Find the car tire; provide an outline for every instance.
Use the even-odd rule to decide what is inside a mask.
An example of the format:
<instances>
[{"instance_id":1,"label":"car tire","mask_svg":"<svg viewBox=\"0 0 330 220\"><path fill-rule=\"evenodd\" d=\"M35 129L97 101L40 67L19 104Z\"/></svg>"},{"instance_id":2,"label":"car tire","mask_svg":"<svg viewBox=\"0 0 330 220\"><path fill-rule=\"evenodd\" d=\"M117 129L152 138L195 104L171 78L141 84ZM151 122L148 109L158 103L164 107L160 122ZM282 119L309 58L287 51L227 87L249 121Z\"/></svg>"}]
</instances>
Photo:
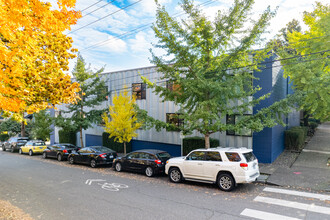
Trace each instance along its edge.
<instances>
[{"instance_id":1,"label":"car tire","mask_svg":"<svg viewBox=\"0 0 330 220\"><path fill-rule=\"evenodd\" d=\"M217 184L219 188L223 191L227 191L228 192L232 190L235 186L235 181L231 174L225 173L223 173L219 175L217 179Z\"/></svg>"},{"instance_id":2,"label":"car tire","mask_svg":"<svg viewBox=\"0 0 330 220\"><path fill-rule=\"evenodd\" d=\"M57 160L60 161L64 160L62 159L62 155L60 154L57 155Z\"/></svg>"},{"instance_id":3,"label":"car tire","mask_svg":"<svg viewBox=\"0 0 330 220\"><path fill-rule=\"evenodd\" d=\"M90 166L93 168L96 168L97 164L95 160L93 158L90 162Z\"/></svg>"},{"instance_id":4,"label":"car tire","mask_svg":"<svg viewBox=\"0 0 330 220\"><path fill-rule=\"evenodd\" d=\"M23 154L21 147L19 150L19 154Z\"/></svg>"},{"instance_id":5,"label":"car tire","mask_svg":"<svg viewBox=\"0 0 330 220\"><path fill-rule=\"evenodd\" d=\"M45 152L44 151L42 155L43 159L46 159L47 157L47 153Z\"/></svg>"},{"instance_id":6,"label":"car tire","mask_svg":"<svg viewBox=\"0 0 330 220\"><path fill-rule=\"evenodd\" d=\"M146 176L151 177L154 175L154 171L152 167L148 166L145 170L145 172Z\"/></svg>"},{"instance_id":7,"label":"car tire","mask_svg":"<svg viewBox=\"0 0 330 220\"><path fill-rule=\"evenodd\" d=\"M122 170L122 164L120 162L116 162L118 163L115 163L115 169L117 172L121 172Z\"/></svg>"},{"instance_id":8,"label":"car tire","mask_svg":"<svg viewBox=\"0 0 330 220\"><path fill-rule=\"evenodd\" d=\"M68 158L68 160L70 164L74 164L74 158L72 156Z\"/></svg>"},{"instance_id":9,"label":"car tire","mask_svg":"<svg viewBox=\"0 0 330 220\"><path fill-rule=\"evenodd\" d=\"M172 168L169 170L168 177L169 175L169 179L171 182L178 183L182 182L183 176L182 178L182 174L179 168Z\"/></svg>"},{"instance_id":10,"label":"car tire","mask_svg":"<svg viewBox=\"0 0 330 220\"><path fill-rule=\"evenodd\" d=\"M12 147L10 151L12 153L14 153L14 148Z\"/></svg>"},{"instance_id":11,"label":"car tire","mask_svg":"<svg viewBox=\"0 0 330 220\"><path fill-rule=\"evenodd\" d=\"M29 150L29 156L32 156L33 155L33 151L31 150Z\"/></svg>"},{"instance_id":12,"label":"car tire","mask_svg":"<svg viewBox=\"0 0 330 220\"><path fill-rule=\"evenodd\" d=\"M2 147L2 151L6 151L6 149L3 145Z\"/></svg>"}]
</instances>

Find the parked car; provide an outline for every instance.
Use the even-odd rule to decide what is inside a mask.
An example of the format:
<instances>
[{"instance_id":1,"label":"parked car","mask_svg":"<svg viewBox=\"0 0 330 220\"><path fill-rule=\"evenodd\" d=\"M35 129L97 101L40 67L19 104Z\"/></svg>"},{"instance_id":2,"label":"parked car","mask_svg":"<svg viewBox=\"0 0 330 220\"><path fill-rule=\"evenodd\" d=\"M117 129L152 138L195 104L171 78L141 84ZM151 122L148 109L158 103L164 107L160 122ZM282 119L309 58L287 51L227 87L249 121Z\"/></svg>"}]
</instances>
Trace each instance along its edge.
<instances>
[{"instance_id":1,"label":"parked car","mask_svg":"<svg viewBox=\"0 0 330 220\"><path fill-rule=\"evenodd\" d=\"M154 174L163 173L164 174L166 161L171 157L170 154L164 151L151 149L147 149L145 150L140 150L132 152L123 157L119 157L114 160L113 166L115 170L119 172L123 170L126 170L140 172L144 173L149 177L153 176Z\"/></svg>"},{"instance_id":2,"label":"parked car","mask_svg":"<svg viewBox=\"0 0 330 220\"><path fill-rule=\"evenodd\" d=\"M171 182L178 183L184 180L212 183L216 183L222 191L230 191L239 183L249 183L255 181L260 174L257 159L251 149L243 148L211 148L209 149L200 149L194 150L184 157L173 158L167 161L165 168L165 173L168 174Z\"/></svg>"},{"instance_id":3,"label":"parked car","mask_svg":"<svg viewBox=\"0 0 330 220\"><path fill-rule=\"evenodd\" d=\"M117 153L113 150L103 146L92 146L88 147L84 147L77 151L72 151L72 152L68 157L69 163L71 164L75 163L88 164L93 168L94 168L99 165L109 165L113 163L113 159L117 157Z\"/></svg>"},{"instance_id":4,"label":"parked car","mask_svg":"<svg viewBox=\"0 0 330 220\"><path fill-rule=\"evenodd\" d=\"M4 142L3 142L2 146L2 150L4 151L9 150L12 152L19 151L20 147L26 144L26 142L30 139L27 137L11 137L8 141Z\"/></svg>"},{"instance_id":5,"label":"parked car","mask_svg":"<svg viewBox=\"0 0 330 220\"><path fill-rule=\"evenodd\" d=\"M26 144L20 147L19 152L20 154L27 153L31 156L35 154L39 154L43 153L43 152L47 147L44 141L38 140L31 140L27 142L26 143Z\"/></svg>"},{"instance_id":6,"label":"parked car","mask_svg":"<svg viewBox=\"0 0 330 220\"><path fill-rule=\"evenodd\" d=\"M60 144L55 144L46 148L43 153L43 158L45 159L49 157L53 158L57 158L58 161L61 161L67 159L70 153L72 153L72 151L76 151L80 149L80 147L67 143L62 143Z\"/></svg>"}]
</instances>

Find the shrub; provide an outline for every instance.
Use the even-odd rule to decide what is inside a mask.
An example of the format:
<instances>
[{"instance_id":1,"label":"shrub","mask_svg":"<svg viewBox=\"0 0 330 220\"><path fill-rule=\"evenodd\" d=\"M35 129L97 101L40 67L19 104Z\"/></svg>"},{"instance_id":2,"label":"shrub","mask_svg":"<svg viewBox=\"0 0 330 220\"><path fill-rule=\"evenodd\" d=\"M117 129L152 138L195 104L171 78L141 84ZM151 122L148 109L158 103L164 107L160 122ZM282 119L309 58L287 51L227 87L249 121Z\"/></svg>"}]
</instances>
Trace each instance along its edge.
<instances>
[{"instance_id":1,"label":"shrub","mask_svg":"<svg viewBox=\"0 0 330 220\"><path fill-rule=\"evenodd\" d=\"M123 143L119 143L115 141L114 142L114 137L110 138L109 137L109 133L105 132L102 135L102 142L103 146L110 148L115 151L119 153L123 153L124 151L124 145ZM126 149L127 153L130 152L131 152L132 147L132 143L130 142L128 143L126 143Z\"/></svg>"},{"instance_id":2,"label":"shrub","mask_svg":"<svg viewBox=\"0 0 330 220\"><path fill-rule=\"evenodd\" d=\"M183 139L183 155L186 155L193 150L206 147L205 146L205 139L201 137L188 137ZM219 140L217 139L210 138L210 147L218 147L219 145Z\"/></svg>"},{"instance_id":3,"label":"shrub","mask_svg":"<svg viewBox=\"0 0 330 220\"><path fill-rule=\"evenodd\" d=\"M58 132L59 136L59 142L62 143L69 143L75 145L76 145L76 132L61 130Z\"/></svg>"},{"instance_id":4,"label":"shrub","mask_svg":"<svg viewBox=\"0 0 330 220\"><path fill-rule=\"evenodd\" d=\"M314 130L318 127L318 123L314 122L309 122L309 127L313 130Z\"/></svg>"},{"instance_id":5,"label":"shrub","mask_svg":"<svg viewBox=\"0 0 330 220\"><path fill-rule=\"evenodd\" d=\"M5 140L9 139L9 135L7 134L0 134L0 141L7 141Z\"/></svg>"},{"instance_id":6,"label":"shrub","mask_svg":"<svg viewBox=\"0 0 330 220\"><path fill-rule=\"evenodd\" d=\"M300 151L304 145L305 140L307 135L308 129L308 127L293 127L290 129L285 131L285 145L286 149L291 150Z\"/></svg>"}]
</instances>

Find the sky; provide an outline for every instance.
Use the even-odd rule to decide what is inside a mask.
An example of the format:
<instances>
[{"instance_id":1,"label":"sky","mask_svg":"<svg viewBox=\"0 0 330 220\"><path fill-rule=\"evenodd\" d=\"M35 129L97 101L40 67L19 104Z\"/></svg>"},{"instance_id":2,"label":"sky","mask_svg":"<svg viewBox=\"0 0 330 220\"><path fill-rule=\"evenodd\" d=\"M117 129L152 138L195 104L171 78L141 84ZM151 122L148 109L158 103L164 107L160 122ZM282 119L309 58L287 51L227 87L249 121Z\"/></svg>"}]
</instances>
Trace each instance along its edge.
<instances>
[{"instance_id":1,"label":"sky","mask_svg":"<svg viewBox=\"0 0 330 220\"><path fill-rule=\"evenodd\" d=\"M104 72L111 72L138 68L152 66L149 60L151 56L149 49L154 47L152 44L158 42L151 27L155 20L156 6L154 0L77 0L76 9L81 11L83 17L70 30L66 32L73 40L73 47L78 49L80 53L93 70L105 68ZM273 11L277 8L277 14L271 21L268 31L263 37L267 40L272 38L289 22L293 19L299 20L301 25L304 29L302 18L304 11L313 11L315 3L313 0L256 0L251 15L255 17L262 13L269 5ZM200 5L199 8L212 19L218 10L226 10L233 4L234 0L195 0L195 5ZM160 4L165 6L170 15L174 15L180 13L181 9L178 4L180 0L158 0ZM70 72L71 72L77 59L70 60ZM330 4L330 0L318 0L324 4ZM53 4L54 0L48 0Z\"/></svg>"}]
</instances>

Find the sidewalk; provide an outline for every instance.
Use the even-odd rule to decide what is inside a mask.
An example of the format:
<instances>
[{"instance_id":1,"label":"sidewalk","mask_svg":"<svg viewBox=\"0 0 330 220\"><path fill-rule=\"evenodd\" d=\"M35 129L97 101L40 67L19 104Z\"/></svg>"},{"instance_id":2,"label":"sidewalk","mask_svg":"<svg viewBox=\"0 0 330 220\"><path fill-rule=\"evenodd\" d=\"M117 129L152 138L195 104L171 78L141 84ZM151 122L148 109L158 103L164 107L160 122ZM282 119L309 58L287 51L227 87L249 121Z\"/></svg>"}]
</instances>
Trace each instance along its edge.
<instances>
[{"instance_id":1,"label":"sidewalk","mask_svg":"<svg viewBox=\"0 0 330 220\"><path fill-rule=\"evenodd\" d=\"M259 164L261 176L258 179L259 182L263 182L274 185L307 188L314 190L330 191L330 166L328 166L328 161L330 157L330 121L319 126L316 131L315 134L305 146L301 153L296 153L288 151L284 151L272 164Z\"/></svg>"}]
</instances>

